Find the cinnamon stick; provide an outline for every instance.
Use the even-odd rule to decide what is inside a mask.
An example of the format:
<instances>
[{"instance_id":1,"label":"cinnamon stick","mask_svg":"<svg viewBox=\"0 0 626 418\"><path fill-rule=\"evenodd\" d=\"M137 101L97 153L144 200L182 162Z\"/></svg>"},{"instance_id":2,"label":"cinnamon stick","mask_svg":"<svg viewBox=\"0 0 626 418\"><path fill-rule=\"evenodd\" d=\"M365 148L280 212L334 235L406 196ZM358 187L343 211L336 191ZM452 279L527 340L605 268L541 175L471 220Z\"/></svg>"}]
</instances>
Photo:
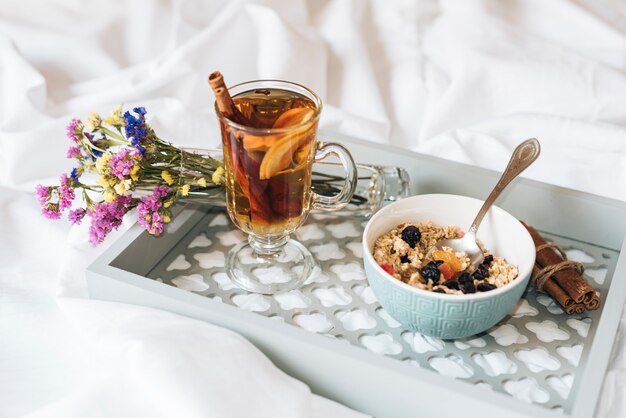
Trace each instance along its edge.
<instances>
[{"instance_id":1,"label":"cinnamon stick","mask_svg":"<svg viewBox=\"0 0 626 418\"><path fill-rule=\"evenodd\" d=\"M225 84L222 74L218 71L215 71L208 76L208 82L214 93L219 111L227 118L237 123L244 125L248 125L246 119L236 107Z\"/></svg>"},{"instance_id":2,"label":"cinnamon stick","mask_svg":"<svg viewBox=\"0 0 626 418\"><path fill-rule=\"evenodd\" d=\"M550 295L567 313L567 309L571 306L574 305L574 301L572 299L552 278L548 278L545 282L543 286L543 291ZM535 265L532 272L532 277L537 277L537 276L541 268Z\"/></svg>"},{"instance_id":3,"label":"cinnamon stick","mask_svg":"<svg viewBox=\"0 0 626 418\"><path fill-rule=\"evenodd\" d=\"M585 305L586 309L589 310L595 310L599 308L600 304L600 299L595 293L591 300L587 303Z\"/></svg>"},{"instance_id":4,"label":"cinnamon stick","mask_svg":"<svg viewBox=\"0 0 626 418\"><path fill-rule=\"evenodd\" d=\"M580 314L584 312L585 310L585 305L582 303L575 303L564 309L566 314Z\"/></svg>"},{"instance_id":5,"label":"cinnamon stick","mask_svg":"<svg viewBox=\"0 0 626 418\"><path fill-rule=\"evenodd\" d=\"M589 303L595 294L594 290L572 267L556 272L552 277L565 292L573 299L575 303ZM562 256L551 248L544 248L537 252L536 259L536 263L542 267L551 266L565 261ZM548 244L545 240L534 228L522 223L530 233L536 248Z\"/></svg>"}]
</instances>

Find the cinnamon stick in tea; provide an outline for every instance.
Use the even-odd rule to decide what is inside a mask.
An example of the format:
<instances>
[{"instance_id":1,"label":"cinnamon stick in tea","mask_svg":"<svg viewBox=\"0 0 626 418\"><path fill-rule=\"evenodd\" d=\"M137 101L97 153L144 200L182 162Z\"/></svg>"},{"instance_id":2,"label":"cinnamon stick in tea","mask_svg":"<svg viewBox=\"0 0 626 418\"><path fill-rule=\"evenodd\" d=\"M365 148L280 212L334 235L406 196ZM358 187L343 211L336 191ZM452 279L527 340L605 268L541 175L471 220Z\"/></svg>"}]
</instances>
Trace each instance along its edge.
<instances>
[{"instance_id":1,"label":"cinnamon stick in tea","mask_svg":"<svg viewBox=\"0 0 626 418\"><path fill-rule=\"evenodd\" d=\"M248 125L247 120L236 107L225 84L222 74L218 71L215 71L208 76L208 82L214 93L219 111L227 118L237 123L244 125Z\"/></svg>"},{"instance_id":2,"label":"cinnamon stick in tea","mask_svg":"<svg viewBox=\"0 0 626 418\"><path fill-rule=\"evenodd\" d=\"M572 267L556 272L551 276L566 293L573 299L575 303L588 303L595 294L594 290ZM551 266L565 261L562 256L551 248L546 247L537 252L536 259L536 263L542 267ZM536 248L548 244L545 240L534 228L529 226L522 222L529 232L532 238Z\"/></svg>"},{"instance_id":3,"label":"cinnamon stick in tea","mask_svg":"<svg viewBox=\"0 0 626 418\"><path fill-rule=\"evenodd\" d=\"M567 309L572 305L574 305L574 301L572 299L552 278L548 278L545 282L543 286L543 291L550 295L567 313ZM537 277L541 268L539 266L535 265L532 272L532 277Z\"/></svg>"}]
</instances>

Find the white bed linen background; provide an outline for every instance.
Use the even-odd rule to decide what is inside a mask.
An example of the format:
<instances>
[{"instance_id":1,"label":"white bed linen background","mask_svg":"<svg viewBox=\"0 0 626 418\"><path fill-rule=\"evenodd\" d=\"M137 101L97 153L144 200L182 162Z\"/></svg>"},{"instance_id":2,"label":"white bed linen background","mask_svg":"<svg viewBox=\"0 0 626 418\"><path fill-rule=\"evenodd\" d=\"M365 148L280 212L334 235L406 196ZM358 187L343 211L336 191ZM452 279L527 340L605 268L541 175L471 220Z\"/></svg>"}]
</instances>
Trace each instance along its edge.
<instances>
[{"instance_id":1,"label":"white bed linen background","mask_svg":"<svg viewBox=\"0 0 626 418\"><path fill-rule=\"evenodd\" d=\"M220 143L206 76L218 68L230 84L261 78L287 79L312 87L325 102L321 128L501 171L516 143L533 135L542 142L542 157L523 176L626 201L626 4L622 1L341 1L157 1L0 0L0 417L40 417L129 416L241 417L252 416L290 417L355 416L359 414L313 395L305 385L283 374L242 337L206 323L155 310L86 299L84 270L125 228L96 249L87 246L87 225L75 227L41 218L33 190L35 184L57 182L59 174L70 169L64 127L72 117L85 117L92 109L106 115L117 103L146 106L149 120L160 136L182 146L212 147ZM597 417L626 417L626 317L622 321L602 395Z\"/></svg>"}]
</instances>

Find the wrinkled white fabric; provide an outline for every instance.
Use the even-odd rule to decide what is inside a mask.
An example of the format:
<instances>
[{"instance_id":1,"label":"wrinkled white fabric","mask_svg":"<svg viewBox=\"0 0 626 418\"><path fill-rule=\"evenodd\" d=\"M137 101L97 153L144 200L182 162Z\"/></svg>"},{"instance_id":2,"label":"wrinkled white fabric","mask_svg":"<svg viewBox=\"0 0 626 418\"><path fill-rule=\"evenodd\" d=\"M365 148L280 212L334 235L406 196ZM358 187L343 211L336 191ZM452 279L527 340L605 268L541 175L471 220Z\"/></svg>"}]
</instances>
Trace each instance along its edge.
<instances>
[{"instance_id":1,"label":"wrinkled white fabric","mask_svg":"<svg viewBox=\"0 0 626 418\"><path fill-rule=\"evenodd\" d=\"M626 4L619 0L550 0L473 1L432 0L224 1L196 2L187 0L82 2L77 0L0 0L0 416L173 416L355 416L354 412L314 395L301 383L283 374L246 341L228 331L198 321L145 308L86 300L84 268L124 231L122 227L97 249L87 246L86 225L70 228L67 223L42 219L32 190L37 183L51 184L72 167L66 153L65 126L72 117L85 117L91 109L106 115L117 104L146 106L149 120L160 136L180 146L215 147L220 142L206 75L219 68L229 85L258 78L288 79L312 87L324 100L321 128L501 171L518 141L534 136L542 142L542 156L523 176L537 180L626 201ZM626 416L625 316L623 319L596 416L609 417Z\"/></svg>"}]
</instances>

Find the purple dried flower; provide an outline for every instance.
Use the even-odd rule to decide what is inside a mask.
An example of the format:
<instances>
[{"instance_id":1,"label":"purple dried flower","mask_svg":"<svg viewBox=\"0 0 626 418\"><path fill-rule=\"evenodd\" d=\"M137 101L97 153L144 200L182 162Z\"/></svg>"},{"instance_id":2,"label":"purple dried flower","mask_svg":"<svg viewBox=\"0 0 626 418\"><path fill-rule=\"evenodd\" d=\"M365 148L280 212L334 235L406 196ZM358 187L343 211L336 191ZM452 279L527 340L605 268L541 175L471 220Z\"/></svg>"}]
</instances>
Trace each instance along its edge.
<instances>
[{"instance_id":1,"label":"purple dried flower","mask_svg":"<svg viewBox=\"0 0 626 418\"><path fill-rule=\"evenodd\" d=\"M118 179L123 180L129 176L133 167L135 161L132 160L142 157L139 151L135 149L132 150L128 148L122 148L117 154L113 155L109 162L109 166L111 167L111 174L117 177Z\"/></svg>"},{"instance_id":2,"label":"purple dried flower","mask_svg":"<svg viewBox=\"0 0 626 418\"><path fill-rule=\"evenodd\" d=\"M75 197L74 191L70 184L67 174L63 173L60 179L61 186L57 190L58 195L59 199L59 211L63 211L71 206L71 204Z\"/></svg>"},{"instance_id":3,"label":"purple dried flower","mask_svg":"<svg viewBox=\"0 0 626 418\"><path fill-rule=\"evenodd\" d=\"M60 218L61 216L61 211L60 213L58 204L47 203L42 209L42 215L47 218L55 220Z\"/></svg>"},{"instance_id":4,"label":"purple dried flower","mask_svg":"<svg viewBox=\"0 0 626 418\"><path fill-rule=\"evenodd\" d=\"M131 196L118 196L117 199L111 202L104 202L96 204L87 212L92 219L89 232L91 245L94 246L102 242L111 231L118 228L121 225L124 214L129 210L133 200Z\"/></svg>"},{"instance_id":5,"label":"purple dried flower","mask_svg":"<svg viewBox=\"0 0 626 418\"><path fill-rule=\"evenodd\" d=\"M69 212L68 217L69 221L73 224L80 224L86 213L86 211L84 208L80 208Z\"/></svg>"},{"instance_id":6,"label":"purple dried flower","mask_svg":"<svg viewBox=\"0 0 626 418\"><path fill-rule=\"evenodd\" d=\"M153 191L152 195L142 197L137 207L138 217L138 223L146 229L151 234L159 236L163 232L165 220L164 216L158 212L163 206L163 200L171 191L170 187L162 186L156 186Z\"/></svg>"},{"instance_id":7,"label":"purple dried flower","mask_svg":"<svg viewBox=\"0 0 626 418\"><path fill-rule=\"evenodd\" d=\"M70 159L81 155L81 153L80 148L76 146L72 146L67 150L66 157Z\"/></svg>"},{"instance_id":8,"label":"purple dried flower","mask_svg":"<svg viewBox=\"0 0 626 418\"><path fill-rule=\"evenodd\" d=\"M80 144L82 137L82 132L84 125L79 119L73 118L67 126L67 136L72 142L76 144Z\"/></svg>"},{"instance_id":9,"label":"purple dried flower","mask_svg":"<svg viewBox=\"0 0 626 418\"><path fill-rule=\"evenodd\" d=\"M36 185L36 193L39 202L42 206L42 215L49 219L59 219L61 215L61 211L60 206L58 202L51 202L51 200L57 200L58 194L58 187L52 186L48 187L40 185Z\"/></svg>"},{"instance_id":10,"label":"purple dried flower","mask_svg":"<svg viewBox=\"0 0 626 418\"><path fill-rule=\"evenodd\" d=\"M45 205L48 200L50 196L51 188L49 187L44 186L40 185L36 185L36 195L38 196L38 200L41 205Z\"/></svg>"}]
</instances>

